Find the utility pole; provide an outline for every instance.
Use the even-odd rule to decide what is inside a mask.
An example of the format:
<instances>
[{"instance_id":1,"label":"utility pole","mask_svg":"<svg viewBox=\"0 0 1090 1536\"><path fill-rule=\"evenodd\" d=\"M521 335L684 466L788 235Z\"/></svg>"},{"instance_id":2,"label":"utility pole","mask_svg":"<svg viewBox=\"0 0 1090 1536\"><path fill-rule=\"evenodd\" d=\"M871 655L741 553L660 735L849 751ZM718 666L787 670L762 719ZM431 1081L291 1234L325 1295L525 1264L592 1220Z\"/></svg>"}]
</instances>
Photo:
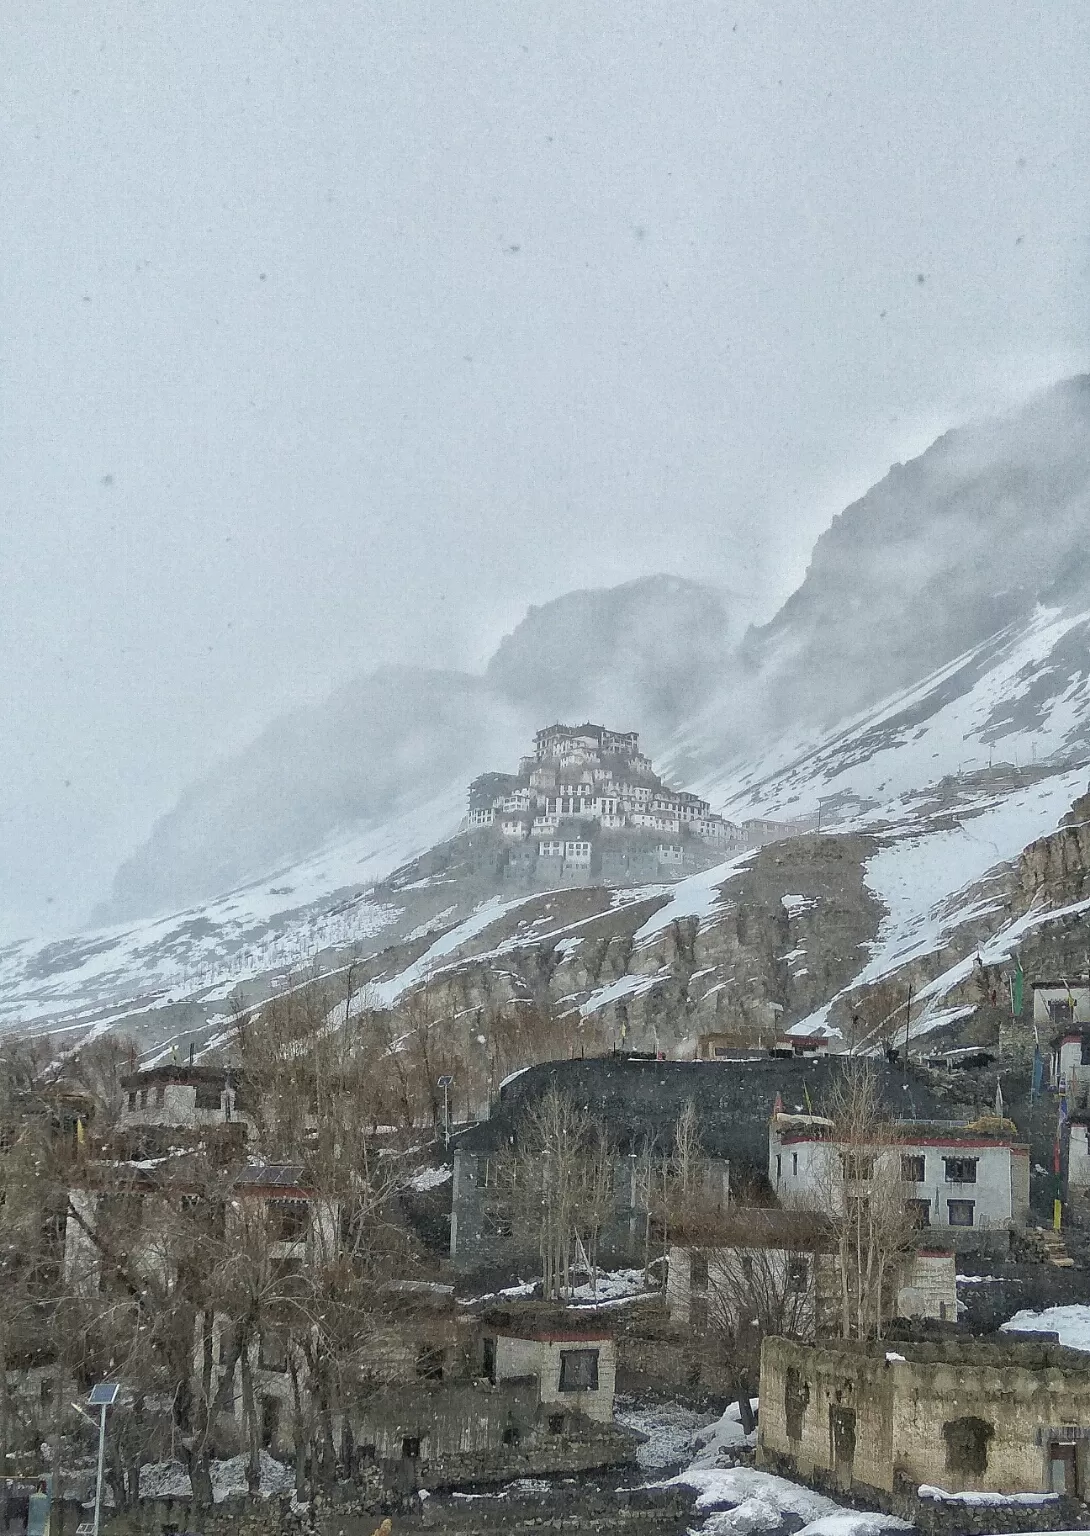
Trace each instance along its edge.
<instances>
[{"instance_id":1,"label":"utility pole","mask_svg":"<svg viewBox=\"0 0 1090 1536\"><path fill-rule=\"evenodd\" d=\"M443 1089L444 1097L444 1123L445 1145L449 1147L450 1137L449 1096L449 1090L454 1080L453 1075L445 1074L437 1078L437 1084Z\"/></svg>"},{"instance_id":2,"label":"utility pole","mask_svg":"<svg viewBox=\"0 0 1090 1536\"><path fill-rule=\"evenodd\" d=\"M905 1049L905 1065L907 1069L909 1055L910 1023L911 1014L912 992L911 982L908 987L908 992L906 1006L906 1026Z\"/></svg>"}]
</instances>

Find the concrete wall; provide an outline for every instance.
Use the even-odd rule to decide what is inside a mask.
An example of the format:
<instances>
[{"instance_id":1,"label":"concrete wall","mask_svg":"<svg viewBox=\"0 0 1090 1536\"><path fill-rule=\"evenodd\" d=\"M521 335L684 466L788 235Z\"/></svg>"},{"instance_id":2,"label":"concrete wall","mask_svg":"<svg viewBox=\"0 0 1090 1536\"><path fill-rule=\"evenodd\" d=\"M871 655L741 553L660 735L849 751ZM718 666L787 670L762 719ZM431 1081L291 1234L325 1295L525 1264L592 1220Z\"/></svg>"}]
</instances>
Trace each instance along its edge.
<instances>
[{"instance_id":1,"label":"concrete wall","mask_svg":"<svg viewBox=\"0 0 1090 1536\"><path fill-rule=\"evenodd\" d=\"M1026 1345L1007 1348L971 1342L936 1345L809 1346L782 1339L768 1339L762 1347L759 1465L783 1467L843 1487L859 1484L891 1492L898 1483L938 1485L948 1491L983 1490L1002 1492L1050 1491L1052 1476L1047 1426L1087 1426L1090 1430L1090 1371L1069 1351ZM986 1427L984 1465L966 1465L953 1448L958 1423L976 1420ZM854 1451L846 1455L851 1438L844 1429L854 1427ZM1079 1446L1081 1472L1085 1476L1085 1444Z\"/></svg>"},{"instance_id":2,"label":"concrete wall","mask_svg":"<svg viewBox=\"0 0 1090 1536\"><path fill-rule=\"evenodd\" d=\"M693 1299L710 1298L729 1316L745 1302L746 1288L739 1280L743 1258L750 1257L758 1267L759 1285L771 1284L777 1296L786 1282L787 1265L792 1258L805 1259L809 1267L808 1283L797 1312L798 1337L814 1339L819 1323L827 1330L836 1313L839 1291L833 1255L797 1250L762 1248L705 1249L709 1275L706 1283L694 1286L692 1278L692 1249L675 1247L669 1251L666 1293L667 1312L672 1324L687 1325L693 1324ZM957 1316L956 1263L954 1253L923 1252L913 1255L903 1264L897 1281L896 1314L900 1317L955 1321Z\"/></svg>"},{"instance_id":3,"label":"concrete wall","mask_svg":"<svg viewBox=\"0 0 1090 1536\"><path fill-rule=\"evenodd\" d=\"M924 1318L945 1321L957 1321L956 1259L953 1253L935 1253L921 1252L914 1255L900 1273L897 1295L897 1315L904 1318Z\"/></svg>"},{"instance_id":4,"label":"concrete wall","mask_svg":"<svg viewBox=\"0 0 1090 1536\"><path fill-rule=\"evenodd\" d=\"M1070 1127L1070 1136L1068 1158L1068 1185L1070 1190L1074 1192L1090 1191L1090 1138L1087 1125L1082 1123L1073 1123Z\"/></svg>"},{"instance_id":5,"label":"concrete wall","mask_svg":"<svg viewBox=\"0 0 1090 1536\"><path fill-rule=\"evenodd\" d=\"M764 1246L748 1247L739 1245L727 1248L706 1248L699 1250L707 1259L707 1279L697 1284L693 1278L693 1249L676 1247L669 1250L666 1292L667 1313L673 1324L694 1324L694 1301L734 1325L741 1311L753 1312L747 1297L759 1294L778 1297L786 1293L789 1265L795 1260L806 1264L806 1277L795 1314L800 1335L809 1338L814 1337L816 1322L815 1295L815 1256L808 1251ZM757 1275L750 1288L745 1281L744 1272L747 1259Z\"/></svg>"},{"instance_id":6,"label":"concrete wall","mask_svg":"<svg viewBox=\"0 0 1090 1536\"><path fill-rule=\"evenodd\" d=\"M537 1378L539 1398L542 1404L557 1404L597 1422L612 1422L616 1372L616 1351L612 1338L527 1339L501 1334L496 1336L495 1373L497 1383L533 1376ZM561 1390L562 1357L565 1351L593 1349L598 1353L598 1390Z\"/></svg>"}]
</instances>

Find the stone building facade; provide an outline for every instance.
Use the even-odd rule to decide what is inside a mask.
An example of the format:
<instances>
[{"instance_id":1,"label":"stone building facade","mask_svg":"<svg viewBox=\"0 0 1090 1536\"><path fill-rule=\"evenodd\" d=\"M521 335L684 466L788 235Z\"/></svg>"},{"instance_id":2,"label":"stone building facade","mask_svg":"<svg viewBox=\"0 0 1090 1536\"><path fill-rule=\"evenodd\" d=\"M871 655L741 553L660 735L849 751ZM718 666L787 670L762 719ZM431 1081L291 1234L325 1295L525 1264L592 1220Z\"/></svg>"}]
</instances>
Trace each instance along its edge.
<instances>
[{"instance_id":1,"label":"stone building facade","mask_svg":"<svg viewBox=\"0 0 1090 1536\"><path fill-rule=\"evenodd\" d=\"M466 828L497 840L496 871L521 884L559 886L676 877L715 862L716 856L745 845L740 830L712 811L709 803L693 793L666 786L640 747L637 732L617 732L589 722L574 727L557 723L536 733L533 755L521 759L517 775L490 773L480 776L469 788Z\"/></svg>"},{"instance_id":2,"label":"stone building facade","mask_svg":"<svg viewBox=\"0 0 1090 1536\"><path fill-rule=\"evenodd\" d=\"M771 1337L762 1345L758 1465L843 1489L893 1491L926 1485L952 1492L1036 1493L1053 1492L1082 1496L1087 1484L1090 1431L1090 1362L1084 1354L1049 1343L954 1340L932 1343L832 1343L815 1345Z\"/></svg>"}]
</instances>

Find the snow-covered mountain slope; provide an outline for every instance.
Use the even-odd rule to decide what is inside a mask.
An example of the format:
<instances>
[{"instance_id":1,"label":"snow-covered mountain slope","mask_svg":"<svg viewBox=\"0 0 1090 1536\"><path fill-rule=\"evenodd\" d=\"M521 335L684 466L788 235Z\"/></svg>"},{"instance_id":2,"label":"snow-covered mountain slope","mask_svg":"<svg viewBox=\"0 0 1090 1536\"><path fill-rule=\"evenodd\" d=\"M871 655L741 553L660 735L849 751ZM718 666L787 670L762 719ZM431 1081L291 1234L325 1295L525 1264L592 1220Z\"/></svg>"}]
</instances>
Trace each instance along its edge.
<instances>
[{"instance_id":1,"label":"snow-covered mountain slope","mask_svg":"<svg viewBox=\"0 0 1090 1536\"><path fill-rule=\"evenodd\" d=\"M809 815L821 809L827 826L873 821L876 814L895 819L936 794L954 809L960 784L939 784L951 775L973 790L977 775L1004 763L1008 782L1090 758L1090 611L1037 607L1023 623L1008 626L917 683L832 729L784 735L756 756L741 755L715 766L696 781L698 789L730 818ZM679 736L672 762L691 762L707 748L692 728Z\"/></svg>"},{"instance_id":2,"label":"snow-covered mountain slope","mask_svg":"<svg viewBox=\"0 0 1090 1536\"><path fill-rule=\"evenodd\" d=\"M258 981L274 986L287 976L305 974L320 956L373 949L382 934L396 935L402 910L374 897L375 882L449 832L462 814L463 793L461 787L403 815L330 842L323 851L214 899L163 917L106 926L47 944L20 942L0 948L0 1026L65 1033L106 1028L136 1029L158 1014L153 1036L176 1024L198 1032L204 1019L221 1014L226 997Z\"/></svg>"},{"instance_id":3,"label":"snow-covered mountain slope","mask_svg":"<svg viewBox=\"0 0 1090 1536\"><path fill-rule=\"evenodd\" d=\"M1045 884L1027 893L1019 889L1019 860L1026 846L1051 837L1090 785L1090 768L1042 771L1030 782L1011 787L986 776L962 787L955 813L945 804L885 805L878 814L857 816L852 828L771 843L672 885L608 892L568 891L486 902L408 962L396 946L377 956L358 1006L390 1007L427 984L456 1017L530 999L580 1017L589 1048L620 1039L639 1049L691 1049L699 1034L746 1029L765 1032L842 1025L869 988L890 978L910 979L918 1000L910 1033L922 1036L973 1011L960 994L976 963L1000 964L1030 935L1090 910L1090 900L1074 901Z\"/></svg>"},{"instance_id":4,"label":"snow-covered mountain slope","mask_svg":"<svg viewBox=\"0 0 1090 1536\"><path fill-rule=\"evenodd\" d=\"M391 871L454 829L463 807L461 784L415 811L330 843L323 852L170 917L109 927L48 946L19 945L0 951L0 1022L70 1032L116 1027L138 1032L148 1043L214 1039L232 993L251 1003L316 962L328 970L362 958L369 1004L391 1007L423 983L460 988L457 1008L507 1002L544 975L548 1000L608 1032L624 1023L628 1038L648 1044L762 1018L790 1025L834 1018L861 988L910 969L921 989L949 973L950 984L933 987L924 1024L941 1022L966 952L1025 915L1003 911L1014 862L1027 845L1055 831L1088 784L1087 615L1041 610L918 685L817 739L782 742L755 765L737 764L703 786L730 815L789 815L822 807L828 834L776 843L678 883L617 892L574 890L513 899L500 888L485 902L439 875L373 889ZM998 743L1021 767L994 761Z\"/></svg>"},{"instance_id":5,"label":"snow-covered mountain slope","mask_svg":"<svg viewBox=\"0 0 1090 1536\"><path fill-rule=\"evenodd\" d=\"M190 793L118 879L115 920L75 939L0 949L0 1023L67 1029L125 1021L155 1039L207 1031L233 989L256 1001L287 972L365 957L377 1001L394 1003L422 979L457 974L494 950L517 958L495 968L518 976L522 953L547 977L548 1000L591 1016L635 1010L653 1036L666 1012L708 1029L765 1011L785 1024L826 1015L886 975L910 974L922 988L957 970L967 945L993 943L1004 925L1030 918L1011 892L1012 871L1023 847L1052 833L1085 787L1090 741L1090 380L1062 385L1006 420L949 434L842 514L818 543L807 579L778 616L737 645L737 612L709 589L664 576L601 593L576 593L536 611L499 648L485 677L402 672L361 680L324 705L272 728L254 748ZM734 820L819 814L828 837L802 838L671 887L521 899L426 873L373 890L395 867L455 831L473 773L508 767L554 706L643 730L663 766ZM126 913L165 909L173 915L121 921ZM638 717L611 720L621 704Z\"/></svg>"},{"instance_id":6,"label":"snow-covered mountain slope","mask_svg":"<svg viewBox=\"0 0 1090 1536\"><path fill-rule=\"evenodd\" d=\"M680 577L657 575L602 590L573 592L531 611L510 637L503 639L484 676L407 667L391 668L353 680L319 703L273 722L245 751L229 759L188 790L117 873L112 896L94 921L112 923L192 905L306 858L330 841L400 817L437 796L464 787L481 772L514 763L535 729L560 717L622 720L626 728L639 728L651 752L670 739L683 715L706 699L749 614L745 601Z\"/></svg>"}]
</instances>

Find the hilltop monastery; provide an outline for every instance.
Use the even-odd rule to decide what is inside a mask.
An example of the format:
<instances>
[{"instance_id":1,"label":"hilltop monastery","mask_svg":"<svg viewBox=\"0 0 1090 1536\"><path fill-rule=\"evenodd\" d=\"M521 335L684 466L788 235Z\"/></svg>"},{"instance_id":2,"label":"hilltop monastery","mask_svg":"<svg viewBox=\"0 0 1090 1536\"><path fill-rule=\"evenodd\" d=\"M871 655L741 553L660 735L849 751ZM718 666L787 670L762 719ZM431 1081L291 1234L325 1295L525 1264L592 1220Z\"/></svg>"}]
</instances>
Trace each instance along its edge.
<instances>
[{"instance_id":1,"label":"hilltop monastery","mask_svg":"<svg viewBox=\"0 0 1090 1536\"><path fill-rule=\"evenodd\" d=\"M696 795L666 786L640 748L638 732L617 732L589 722L576 726L556 724L535 733L533 755L521 758L517 775L487 774L474 781L469 790L468 827L472 830L493 829L510 847L522 846L529 857L574 873L597 862L603 842L627 841L608 834L637 834L641 843L654 843L654 861L665 870L706 861L707 850L729 851L747 846L743 831L711 811L709 803Z\"/></svg>"}]
</instances>

